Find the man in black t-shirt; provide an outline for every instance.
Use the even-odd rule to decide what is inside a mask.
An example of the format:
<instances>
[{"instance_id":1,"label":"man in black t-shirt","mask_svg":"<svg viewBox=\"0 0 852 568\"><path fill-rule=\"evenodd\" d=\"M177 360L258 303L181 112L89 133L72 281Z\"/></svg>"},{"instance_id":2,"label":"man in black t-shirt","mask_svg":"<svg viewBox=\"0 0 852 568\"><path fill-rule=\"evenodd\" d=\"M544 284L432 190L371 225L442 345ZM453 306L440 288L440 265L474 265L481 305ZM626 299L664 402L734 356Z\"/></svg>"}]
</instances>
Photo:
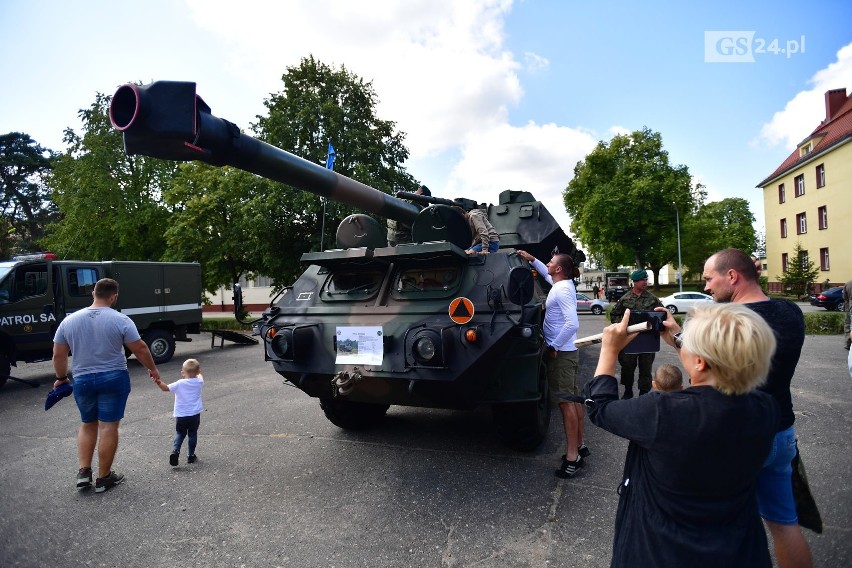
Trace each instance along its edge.
<instances>
[{"instance_id":1,"label":"man in black t-shirt","mask_svg":"<svg viewBox=\"0 0 852 568\"><path fill-rule=\"evenodd\" d=\"M792 460L797 452L790 384L800 356L805 334L804 318L801 309L790 300L769 299L760 287L755 264L750 256L737 249L729 248L716 253L706 261L703 273L705 292L713 296L714 301L741 303L759 314L776 333L777 347L766 382L760 389L773 396L777 403L780 421L772 451L758 479L757 495L760 512L773 537L778 563L781 568L813 566L810 550L799 525L792 490Z\"/></svg>"}]
</instances>

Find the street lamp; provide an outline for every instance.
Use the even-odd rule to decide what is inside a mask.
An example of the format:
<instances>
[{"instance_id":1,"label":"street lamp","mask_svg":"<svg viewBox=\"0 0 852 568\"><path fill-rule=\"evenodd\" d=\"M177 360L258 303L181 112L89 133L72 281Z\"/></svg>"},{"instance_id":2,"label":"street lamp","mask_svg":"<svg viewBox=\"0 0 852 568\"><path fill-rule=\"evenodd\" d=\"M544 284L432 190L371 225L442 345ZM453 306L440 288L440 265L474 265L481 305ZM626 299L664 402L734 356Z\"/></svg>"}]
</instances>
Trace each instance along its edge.
<instances>
[{"instance_id":1,"label":"street lamp","mask_svg":"<svg viewBox=\"0 0 852 568\"><path fill-rule=\"evenodd\" d=\"M678 268L677 275L679 286L679 292L683 292L682 282L683 278L682 271L681 248L680 232L679 225L679 211L677 205L673 200L672 204L675 208L676 212L677 240L678 252Z\"/></svg>"}]
</instances>

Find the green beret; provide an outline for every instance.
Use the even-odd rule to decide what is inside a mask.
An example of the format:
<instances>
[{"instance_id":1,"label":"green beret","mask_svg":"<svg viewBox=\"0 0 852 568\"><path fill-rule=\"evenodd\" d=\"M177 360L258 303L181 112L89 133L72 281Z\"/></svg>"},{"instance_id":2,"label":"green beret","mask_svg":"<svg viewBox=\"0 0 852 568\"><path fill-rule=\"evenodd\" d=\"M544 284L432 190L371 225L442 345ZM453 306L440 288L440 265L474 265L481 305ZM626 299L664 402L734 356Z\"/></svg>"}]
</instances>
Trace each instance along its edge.
<instances>
[{"instance_id":1,"label":"green beret","mask_svg":"<svg viewBox=\"0 0 852 568\"><path fill-rule=\"evenodd\" d=\"M639 269L631 272L630 278L632 281L636 281L641 280L649 278L648 277L647 271L643 269Z\"/></svg>"}]
</instances>

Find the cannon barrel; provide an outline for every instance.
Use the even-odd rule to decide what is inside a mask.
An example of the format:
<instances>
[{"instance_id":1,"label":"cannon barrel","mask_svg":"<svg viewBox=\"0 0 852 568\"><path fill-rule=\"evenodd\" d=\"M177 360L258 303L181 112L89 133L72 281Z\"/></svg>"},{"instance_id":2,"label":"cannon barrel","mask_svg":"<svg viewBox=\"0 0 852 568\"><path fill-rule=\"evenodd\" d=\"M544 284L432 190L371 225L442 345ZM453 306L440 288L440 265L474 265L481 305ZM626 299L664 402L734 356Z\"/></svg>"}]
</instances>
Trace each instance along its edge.
<instances>
[{"instance_id":1,"label":"cannon barrel","mask_svg":"<svg viewBox=\"0 0 852 568\"><path fill-rule=\"evenodd\" d=\"M165 159L183 161L197 160L217 166L229 165L378 215L412 224L420 209L414 204L392 196L242 133L235 124L212 115L210 107L196 94L195 82L158 81L144 86L127 84L118 88L111 102L109 112L112 125L123 134L126 153L130 155L138 154Z\"/></svg>"}]
</instances>

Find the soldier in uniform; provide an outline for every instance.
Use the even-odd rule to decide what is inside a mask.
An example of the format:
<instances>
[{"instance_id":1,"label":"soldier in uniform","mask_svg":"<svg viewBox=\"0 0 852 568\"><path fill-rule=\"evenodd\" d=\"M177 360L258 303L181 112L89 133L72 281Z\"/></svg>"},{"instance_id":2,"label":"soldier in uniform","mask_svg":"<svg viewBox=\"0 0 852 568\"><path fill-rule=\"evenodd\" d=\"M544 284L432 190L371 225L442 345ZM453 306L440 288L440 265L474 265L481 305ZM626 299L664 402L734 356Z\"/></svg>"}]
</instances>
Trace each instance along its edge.
<instances>
[{"instance_id":1,"label":"soldier in uniform","mask_svg":"<svg viewBox=\"0 0 852 568\"><path fill-rule=\"evenodd\" d=\"M399 221L392 219L387 219L387 238L389 246L395 246L398 244L408 243L412 242L411 226ZM421 185L414 193L419 195L423 195L431 197L431 191L425 185Z\"/></svg>"},{"instance_id":2,"label":"soldier in uniform","mask_svg":"<svg viewBox=\"0 0 852 568\"><path fill-rule=\"evenodd\" d=\"M648 282L647 270L639 269L631 273L630 277L634 286L624 294L616 303L611 313L611 321L615 323L620 322L627 308L632 312L641 311L652 311L657 307L663 307L658 298L646 290ZM633 398L633 390L634 376L637 364L639 368L639 396L651 391L652 385L652 365L655 358L655 353L633 354L627 354L623 352L619 353L618 360L621 367L621 383L624 387L623 399Z\"/></svg>"}]
</instances>

